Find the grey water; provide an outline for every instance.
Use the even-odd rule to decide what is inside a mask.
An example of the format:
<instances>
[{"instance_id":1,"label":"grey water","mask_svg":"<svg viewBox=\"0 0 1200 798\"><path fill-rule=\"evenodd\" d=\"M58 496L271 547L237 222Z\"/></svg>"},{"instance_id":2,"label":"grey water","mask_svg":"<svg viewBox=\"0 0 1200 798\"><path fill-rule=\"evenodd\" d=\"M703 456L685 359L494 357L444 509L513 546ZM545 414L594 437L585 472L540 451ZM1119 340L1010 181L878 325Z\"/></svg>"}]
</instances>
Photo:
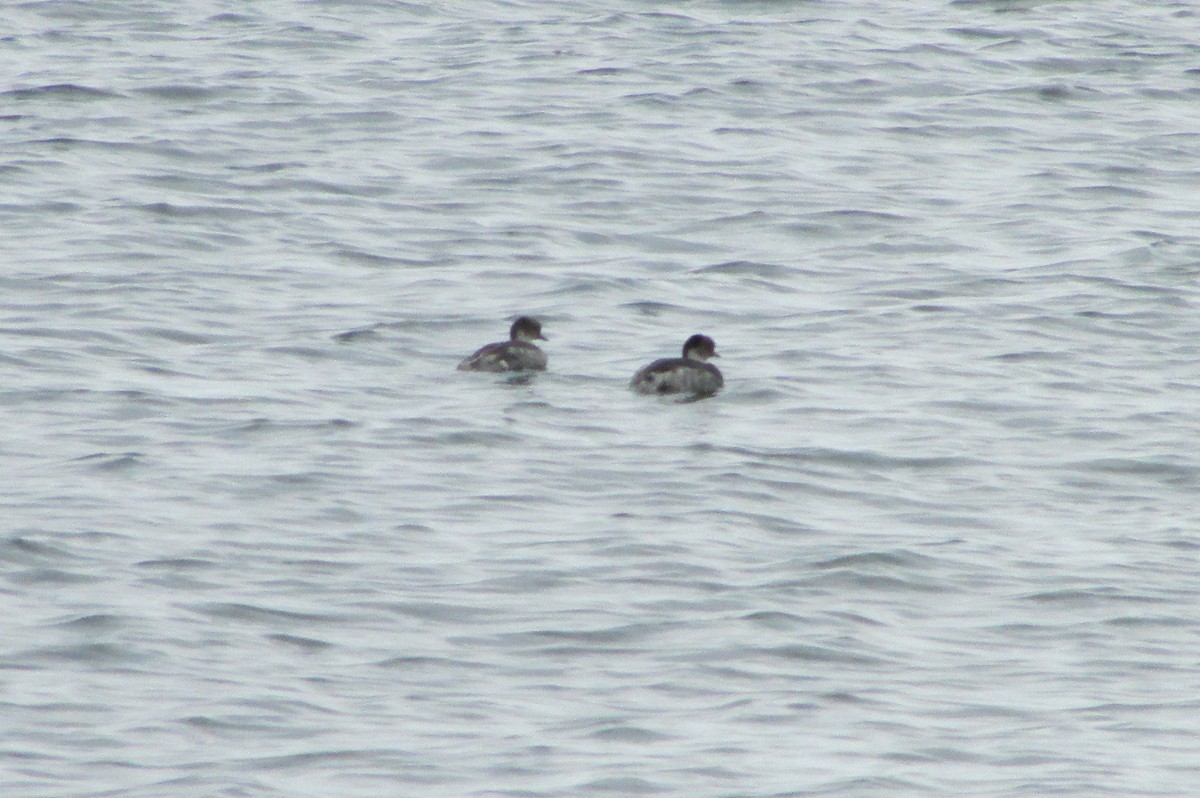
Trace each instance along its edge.
<instances>
[{"instance_id":1,"label":"grey water","mask_svg":"<svg viewBox=\"0 0 1200 798\"><path fill-rule=\"evenodd\" d=\"M1192 2L1014 0L481 2L29 0L0 6L0 794L7 798L431 796L1192 796L1200 778L1200 20ZM630 393L629 375L699 331L716 339L726 388L713 398L684 404ZM455 372L459 359L504 333L519 313L544 321L550 369L527 380Z\"/></svg>"}]
</instances>

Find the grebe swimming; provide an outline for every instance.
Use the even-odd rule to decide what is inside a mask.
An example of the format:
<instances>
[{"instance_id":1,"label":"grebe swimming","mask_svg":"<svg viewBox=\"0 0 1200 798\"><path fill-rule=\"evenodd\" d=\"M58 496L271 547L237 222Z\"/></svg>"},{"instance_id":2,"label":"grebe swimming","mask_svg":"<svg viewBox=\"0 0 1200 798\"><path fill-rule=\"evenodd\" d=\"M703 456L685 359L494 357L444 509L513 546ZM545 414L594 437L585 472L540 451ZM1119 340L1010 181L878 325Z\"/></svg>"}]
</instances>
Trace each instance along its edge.
<instances>
[{"instance_id":1,"label":"grebe swimming","mask_svg":"<svg viewBox=\"0 0 1200 798\"><path fill-rule=\"evenodd\" d=\"M534 318L523 316L515 320L510 329L510 341L491 343L481 348L460 363L456 369L463 371L498 372L536 370L546 370L547 358L544 352L530 341L537 340L548 340L542 335L540 322Z\"/></svg>"},{"instance_id":2,"label":"grebe swimming","mask_svg":"<svg viewBox=\"0 0 1200 798\"><path fill-rule=\"evenodd\" d=\"M682 357L659 359L639 369L630 382L631 389L642 394L667 394L686 393L701 397L713 395L723 386L723 377L715 366L706 362L709 358L718 357L713 339L707 336L697 334L688 338L683 347Z\"/></svg>"}]
</instances>

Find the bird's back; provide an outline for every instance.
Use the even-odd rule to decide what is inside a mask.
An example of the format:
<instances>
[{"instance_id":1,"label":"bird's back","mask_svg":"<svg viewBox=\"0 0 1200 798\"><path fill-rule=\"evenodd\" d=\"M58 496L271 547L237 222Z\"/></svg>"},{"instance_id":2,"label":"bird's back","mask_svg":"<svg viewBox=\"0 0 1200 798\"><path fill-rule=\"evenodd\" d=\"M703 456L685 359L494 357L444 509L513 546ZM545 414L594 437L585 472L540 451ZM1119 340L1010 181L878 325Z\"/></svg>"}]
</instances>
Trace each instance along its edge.
<instances>
[{"instance_id":1,"label":"bird's back","mask_svg":"<svg viewBox=\"0 0 1200 798\"><path fill-rule=\"evenodd\" d=\"M461 362L457 368L462 371L500 372L526 370L545 370L547 363L546 355L536 346L524 341L509 341L489 344L483 347Z\"/></svg>"},{"instance_id":2,"label":"bird's back","mask_svg":"<svg viewBox=\"0 0 1200 798\"><path fill-rule=\"evenodd\" d=\"M695 360L683 358L665 358L652 362L637 371L631 381L630 387L638 393L647 394L660 394L689 393L699 395L713 394L723 386L723 378L719 370L713 365Z\"/></svg>"}]
</instances>

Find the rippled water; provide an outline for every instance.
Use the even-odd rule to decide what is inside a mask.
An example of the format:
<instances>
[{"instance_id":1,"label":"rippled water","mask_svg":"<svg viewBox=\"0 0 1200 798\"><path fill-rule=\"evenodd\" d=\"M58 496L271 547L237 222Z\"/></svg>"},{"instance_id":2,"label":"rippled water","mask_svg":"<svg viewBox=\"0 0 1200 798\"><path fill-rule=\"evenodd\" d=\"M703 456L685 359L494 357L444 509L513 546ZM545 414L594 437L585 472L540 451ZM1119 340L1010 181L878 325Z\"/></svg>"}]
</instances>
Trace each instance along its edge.
<instances>
[{"instance_id":1,"label":"rippled water","mask_svg":"<svg viewBox=\"0 0 1200 798\"><path fill-rule=\"evenodd\" d=\"M1200 47L1192 4L1011 2L179 3L53 1L0 8L0 256L2 565L0 791L5 796L719 795L724 796L1186 796L1200 783L1200 454ZM639 364L674 353L693 331L716 338L727 387L717 398L682 405L631 395L625 383ZM455 372L457 360L503 333L519 312L545 320L551 370L527 382Z\"/></svg>"}]
</instances>

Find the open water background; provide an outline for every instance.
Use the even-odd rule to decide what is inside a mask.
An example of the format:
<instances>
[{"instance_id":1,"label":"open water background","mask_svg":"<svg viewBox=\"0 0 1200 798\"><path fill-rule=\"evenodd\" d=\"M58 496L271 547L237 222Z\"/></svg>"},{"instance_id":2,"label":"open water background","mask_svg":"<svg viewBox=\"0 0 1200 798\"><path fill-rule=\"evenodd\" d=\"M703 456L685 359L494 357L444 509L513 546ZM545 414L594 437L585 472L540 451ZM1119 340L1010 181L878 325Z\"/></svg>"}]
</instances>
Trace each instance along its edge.
<instances>
[{"instance_id":1,"label":"open water background","mask_svg":"<svg viewBox=\"0 0 1200 798\"><path fill-rule=\"evenodd\" d=\"M0 7L0 513L0 795L12 797L186 796L1192 796L1200 780L1200 19L1192 2L944 2L158 2L53 0ZM674 352L693 331L716 338L728 388L712 400L680 405L631 395L624 385L637 365ZM551 369L526 384L453 371L458 359L504 332L519 312L545 320Z\"/></svg>"}]
</instances>

